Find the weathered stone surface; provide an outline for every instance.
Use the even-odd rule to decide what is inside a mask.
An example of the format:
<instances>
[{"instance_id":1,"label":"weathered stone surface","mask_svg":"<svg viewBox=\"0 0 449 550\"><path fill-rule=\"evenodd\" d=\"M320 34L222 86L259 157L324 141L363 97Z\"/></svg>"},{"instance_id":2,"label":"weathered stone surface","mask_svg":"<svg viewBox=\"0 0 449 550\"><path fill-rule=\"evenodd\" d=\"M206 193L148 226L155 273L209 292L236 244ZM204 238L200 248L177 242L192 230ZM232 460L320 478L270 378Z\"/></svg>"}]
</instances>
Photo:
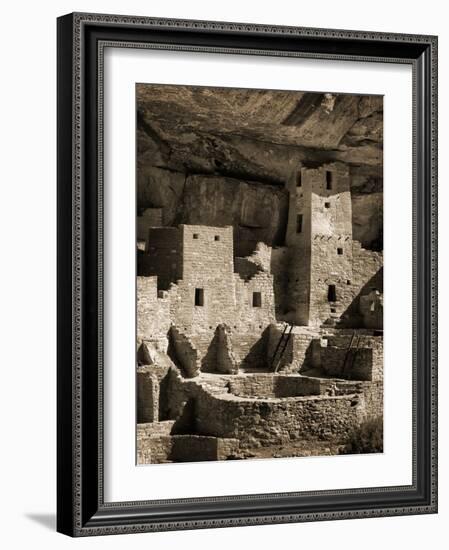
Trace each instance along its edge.
<instances>
[{"instance_id":1,"label":"weathered stone surface","mask_svg":"<svg viewBox=\"0 0 449 550\"><path fill-rule=\"evenodd\" d=\"M176 215L179 211L185 223L207 224L212 212L223 212L224 219L231 216L235 230L242 217L242 197L248 185L260 188L252 209L258 210L256 230L262 218L270 219L271 230L266 238L281 234L285 224L285 205L276 187L282 187L300 162L319 164L340 161L347 163L351 170L351 193L353 198L364 192L363 177L369 186L375 180L378 191L382 192L382 175L381 171L383 135L382 128L382 97L320 94L224 89L218 94L207 88L156 86L138 86L138 207L162 207L164 226L180 222ZM358 222L357 205L354 205L354 223ZM202 182L206 182L211 189L206 193Z\"/></svg>"},{"instance_id":2,"label":"weathered stone surface","mask_svg":"<svg viewBox=\"0 0 449 550\"><path fill-rule=\"evenodd\" d=\"M182 198L183 194L186 176L182 173L172 171L165 169L161 169L151 165L138 167L137 192L137 202L139 206L139 210L143 211L149 208L158 208L162 209L162 223L165 225L171 225L175 222L179 204Z\"/></svg>"},{"instance_id":3,"label":"weathered stone surface","mask_svg":"<svg viewBox=\"0 0 449 550\"><path fill-rule=\"evenodd\" d=\"M234 352L231 336L231 329L225 324L218 325L216 333L217 337L217 351L216 364L218 372L226 374L236 374L238 371L238 365L239 361Z\"/></svg>"},{"instance_id":4,"label":"weathered stone surface","mask_svg":"<svg viewBox=\"0 0 449 550\"><path fill-rule=\"evenodd\" d=\"M193 378L199 374L201 366L200 356L198 351L189 338L173 325L170 330L170 336L174 352L174 358L178 364L182 367L184 374L187 378Z\"/></svg>"},{"instance_id":5,"label":"weathered stone surface","mask_svg":"<svg viewBox=\"0 0 449 550\"><path fill-rule=\"evenodd\" d=\"M169 462L193 462L208 460L225 460L238 457L239 453L239 442L237 439L223 438L189 434L177 435L168 435L164 434L147 436L143 430L138 431L138 443L137 464L153 464Z\"/></svg>"},{"instance_id":6,"label":"weathered stone surface","mask_svg":"<svg viewBox=\"0 0 449 550\"><path fill-rule=\"evenodd\" d=\"M234 227L234 240L237 256L244 256L251 253L255 249L257 242L264 242L271 245L283 243L288 205L288 199L286 191L272 186L251 184L251 183L234 179L211 176L188 176L180 215L183 223L202 225L221 225Z\"/></svg>"},{"instance_id":7,"label":"weathered stone surface","mask_svg":"<svg viewBox=\"0 0 449 550\"><path fill-rule=\"evenodd\" d=\"M139 122L153 138L155 133L163 144L189 141L191 134L207 134L223 136L236 135L277 144L329 149L337 148L342 138L358 120L370 116L377 110L382 110L381 100L368 96L358 96L346 94L325 94L267 90L221 89L219 94L208 88L182 86L170 87L164 85L142 86L137 88Z\"/></svg>"},{"instance_id":8,"label":"weathered stone surface","mask_svg":"<svg viewBox=\"0 0 449 550\"><path fill-rule=\"evenodd\" d=\"M197 428L200 434L239 439L241 449L259 445L266 446L287 443L294 440L312 436L324 439L334 438L343 440L353 428L357 426L364 415L365 402L362 395L318 396L277 399L251 399L232 396L213 396L203 393L198 396L196 403Z\"/></svg>"},{"instance_id":9,"label":"weathered stone surface","mask_svg":"<svg viewBox=\"0 0 449 550\"><path fill-rule=\"evenodd\" d=\"M357 145L363 142L370 141L380 145L383 141L383 112L376 112L365 118L357 120L357 121L348 131L343 141L347 144Z\"/></svg>"}]
</instances>

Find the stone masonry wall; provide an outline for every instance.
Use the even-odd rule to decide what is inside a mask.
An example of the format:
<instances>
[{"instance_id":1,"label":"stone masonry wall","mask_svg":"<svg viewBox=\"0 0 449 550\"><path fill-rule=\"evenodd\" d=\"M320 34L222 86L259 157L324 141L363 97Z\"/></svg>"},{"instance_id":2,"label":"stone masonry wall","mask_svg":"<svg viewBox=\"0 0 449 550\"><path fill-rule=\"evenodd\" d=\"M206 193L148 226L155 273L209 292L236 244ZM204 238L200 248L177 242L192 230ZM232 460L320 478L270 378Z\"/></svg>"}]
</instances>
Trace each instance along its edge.
<instances>
[{"instance_id":1,"label":"stone masonry wall","mask_svg":"<svg viewBox=\"0 0 449 550\"><path fill-rule=\"evenodd\" d=\"M373 278L371 286L383 292L383 278L381 273L379 273L383 266L383 252L365 249L358 241L353 241L353 275L354 285L361 289Z\"/></svg>"},{"instance_id":2,"label":"stone masonry wall","mask_svg":"<svg viewBox=\"0 0 449 550\"><path fill-rule=\"evenodd\" d=\"M352 211L350 191L350 181L348 171L340 166L335 165L326 167L313 174L313 184L310 207L312 212L310 305L309 324L318 325L330 318L340 318L352 301L352 294L349 288L352 282ZM335 285L336 300L329 300L329 285ZM331 189L327 189L326 174L331 174Z\"/></svg>"},{"instance_id":3,"label":"stone masonry wall","mask_svg":"<svg viewBox=\"0 0 449 550\"><path fill-rule=\"evenodd\" d=\"M310 307L309 324L318 325L329 319L339 319L346 311L353 299L353 289L351 288L353 275L352 266L352 241L348 235L335 235L331 236L315 235L312 239L312 265ZM335 300L329 300L329 288L332 284L335 288ZM341 255L336 251L341 250Z\"/></svg>"},{"instance_id":4,"label":"stone masonry wall","mask_svg":"<svg viewBox=\"0 0 449 550\"><path fill-rule=\"evenodd\" d=\"M187 327L187 332L208 330L209 325L214 328L221 322L226 322L235 311L235 294L232 282L233 277L232 227L221 228L198 226L180 226L183 241L182 280L178 281L177 293L171 307L171 317L174 323L181 327ZM201 290L203 294L203 305L195 305L195 289Z\"/></svg>"},{"instance_id":5,"label":"stone masonry wall","mask_svg":"<svg viewBox=\"0 0 449 550\"><path fill-rule=\"evenodd\" d=\"M169 436L149 437L143 436L137 437L137 464L141 465L155 463L164 463L169 462L169 458L171 453L172 443L172 438Z\"/></svg>"},{"instance_id":6,"label":"stone masonry wall","mask_svg":"<svg viewBox=\"0 0 449 550\"><path fill-rule=\"evenodd\" d=\"M272 274L262 271L255 274L252 278L247 281L242 280L238 275L234 274L236 307L231 318L227 322L238 326L242 330L247 330L250 326L254 325L256 329L264 330L268 324L275 321L273 279ZM254 306L254 294L259 292L261 301L259 306Z\"/></svg>"},{"instance_id":7,"label":"stone masonry wall","mask_svg":"<svg viewBox=\"0 0 449 550\"><path fill-rule=\"evenodd\" d=\"M150 277L137 277L137 343L140 344L143 340L159 342L166 341L169 328L170 328L170 301L166 294L162 293L161 297L158 299L157 281L157 277L154 276Z\"/></svg>"},{"instance_id":8,"label":"stone masonry wall","mask_svg":"<svg viewBox=\"0 0 449 550\"><path fill-rule=\"evenodd\" d=\"M231 337L233 345L233 350L239 361L239 369L255 369L263 371L267 368L267 341L268 339L266 331L262 331L258 325L252 331L250 330L243 332L234 331Z\"/></svg>"},{"instance_id":9,"label":"stone masonry wall","mask_svg":"<svg viewBox=\"0 0 449 550\"><path fill-rule=\"evenodd\" d=\"M194 462L206 460L225 460L234 457L238 454L239 446L239 440L228 438L219 438L207 436L191 435L179 435L172 438L173 442L171 457L175 462Z\"/></svg>"},{"instance_id":10,"label":"stone masonry wall","mask_svg":"<svg viewBox=\"0 0 449 550\"><path fill-rule=\"evenodd\" d=\"M363 326L363 318L360 312L360 299L361 295L368 294L372 289L376 289L383 293L383 253L371 250L364 249L358 241L353 241L353 277L351 285L353 296L353 300L348 309L347 314L347 320L344 322L349 326Z\"/></svg>"},{"instance_id":11,"label":"stone masonry wall","mask_svg":"<svg viewBox=\"0 0 449 550\"><path fill-rule=\"evenodd\" d=\"M383 396L383 381L378 380L368 383L364 383L363 390L365 401L365 419L378 418L383 418L383 409L384 405Z\"/></svg>"},{"instance_id":12,"label":"stone masonry wall","mask_svg":"<svg viewBox=\"0 0 449 550\"><path fill-rule=\"evenodd\" d=\"M181 226L183 237L183 257L182 280L177 280L177 285L169 290L170 316L173 322L189 334L214 331L218 324L225 323L231 326L235 325L242 331L259 327L261 332L274 317L274 303L273 280L272 275L264 271L258 271L250 280L245 280L233 272L232 228L218 228L198 226ZM195 289L201 289L203 293L204 305L195 305ZM259 291L261 300L260 306L255 308L252 295Z\"/></svg>"},{"instance_id":13,"label":"stone masonry wall","mask_svg":"<svg viewBox=\"0 0 449 550\"><path fill-rule=\"evenodd\" d=\"M256 326L252 327L252 330L242 331L238 330L238 325L230 327L230 340L232 347L232 353L236 363L236 368L257 368L263 371L266 367L266 348L267 336ZM197 334L192 334L188 336L199 353L201 361L201 370L204 372L221 372L217 366L218 335L215 330L211 330Z\"/></svg>"},{"instance_id":14,"label":"stone masonry wall","mask_svg":"<svg viewBox=\"0 0 449 550\"><path fill-rule=\"evenodd\" d=\"M336 377L356 380L377 381L383 379L383 342L381 337L355 333L350 334L335 334L319 339L315 339L312 344L312 366L316 368L322 368L327 375Z\"/></svg>"},{"instance_id":15,"label":"stone masonry wall","mask_svg":"<svg viewBox=\"0 0 449 550\"><path fill-rule=\"evenodd\" d=\"M288 183L290 198L290 207L287 231L287 244L292 252L289 271L288 298L295 308L294 322L300 325L319 325L331 317L338 318L346 309L351 301L346 285L350 284L352 277L352 224L349 174L347 168L337 162L314 169L301 168L294 172ZM336 289L336 299L330 298L329 285L334 285Z\"/></svg>"},{"instance_id":16,"label":"stone masonry wall","mask_svg":"<svg viewBox=\"0 0 449 550\"><path fill-rule=\"evenodd\" d=\"M188 337L179 330L176 326L172 325L170 332L170 337L173 348L173 359L181 366L184 373L187 378L191 378L197 376L201 368L201 359L198 351Z\"/></svg>"},{"instance_id":17,"label":"stone masonry wall","mask_svg":"<svg viewBox=\"0 0 449 550\"><path fill-rule=\"evenodd\" d=\"M279 247L271 249L270 266L270 271L273 276L273 281L274 299L276 315L276 319L282 319L289 306L289 301L287 298L288 272L289 258L289 251L287 247Z\"/></svg>"},{"instance_id":18,"label":"stone masonry wall","mask_svg":"<svg viewBox=\"0 0 449 550\"><path fill-rule=\"evenodd\" d=\"M362 321L358 308L359 294L371 283L377 288L382 287L382 253L363 249L359 242L353 242L352 231L352 209L349 172L345 166L339 163L331 163L315 169L299 167L293 172L287 184L290 199L286 241L289 253L287 291L284 300L285 319L300 325L318 326L325 322L335 320L346 326L361 326Z\"/></svg>"},{"instance_id":19,"label":"stone masonry wall","mask_svg":"<svg viewBox=\"0 0 449 550\"><path fill-rule=\"evenodd\" d=\"M157 275L158 289L167 290L172 282L174 282L180 278L182 274L182 254L183 256L181 233L180 229L176 227L151 227L148 231L148 236L145 248L145 253L140 257L138 275L147 276Z\"/></svg>"},{"instance_id":20,"label":"stone masonry wall","mask_svg":"<svg viewBox=\"0 0 449 550\"><path fill-rule=\"evenodd\" d=\"M167 461L171 450L171 442L169 436L172 432L174 421L143 423L137 425L137 464L146 464L154 462L161 463Z\"/></svg>"},{"instance_id":21,"label":"stone masonry wall","mask_svg":"<svg viewBox=\"0 0 449 550\"><path fill-rule=\"evenodd\" d=\"M307 378L296 375L250 374L252 375L232 377L229 382L229 391L233 394L240 397L260 397L265 398L294 397L310 395L319 395L321 391L321 384L319 379Z\"/></svg>"},{"instance_id":22,"label":"stone masonry wall","mask_svg":"<svg viewBox=\"0 0 449 550\"><path fill-rule=\"evenodd\" d=\"M162 462L170 458L171 442L164 439L149 443L142 439L181 434L236 439L240 440L240 449L262 446L277 445L300 439L319 438L343 441L351 430L365 419L383 416L383 382L367 382L284 375L240 375L233 377L218 376L213 380L220 379L220 388L209 389L209 381L199 383L198 379L184 380L176 369L170 369L167 376L170 399L168 416L171 420L163 422L152 422L138 425L138 446L141 463ZM292 396L301 393L316 394L303 397ZM253 398L245 397L252 393L258 396ZM283 398L276 398L280 394L287 396ZM237 392L246 396L236 396ZM226 385L231 392L227 393Z\"/></svg>"},{"instance_id":23,"label":"stone masonry wall","mask_svg":"<svg viewBox=\"0 0 449 550\"><path fill-rule=\"evenodd\" d=\"M220 437L239 439L241 449L257 446L265 446L283 444L293 440L313 438L333 438L343 441L364 416L363 403L352 395L305 397L265 400L239 398L233 395L215 396L205 393L198 395L195 409L196 413L196 426L198 433Z\"/></svg>"},{"instance_id":24,"label":"stone masonry wall","mask_svg":"<svg viewBox=\"0 0 449 550\"><path fill-rule=\"evenodd\" d=\"M231 337L231 332L228 326L222 324L218 326L216 331L217 339L217 351L216 368L218 372L225 374L236 374L238 371L238 360L234 352Z\"/></svg>"},{"instance_id":25,"label":"stone masonry wall","mask_svg":"<svg viewBox=\"0 0 449 550\"><path fill-rule=\"evenodd\" d=\"M137 374L137 422L142 423L155 422L159 420L159 381L155 375L145 370L138 369Z\"/></svg>"},{"instance_id":26,"label":"stone masonry wall","mask_svg":"<svg viewBox=\"0 0 449 550\"><path fill-rule=\"evenodd\" d=\"M183 435L173 435L169 436L165 435L150 437L142 437L139 441L137 463L141 464L175 462L192 462L218 460L226 460L237 456L239 449L239 441L235 439L226 439L207 436L203 436L188 434Z\"/></svg>"},{"instance_id":27,"label":"stone masonry wall","mask_svg":"<svg viewBox=\"0 0 449 550\"><path fill-rule=\"evenodd\" d=\"M310 328L294 327L285 350L278 365L278 371L286 373L292 373L297 372L301 369L309 366L310 360L309 356L311 351L311 346L312 340L318 336L318 332ZM270 362L274 354L285 325L275 324L271 324L269 328L269 333L267 353L268 361Z\"/></svg>"},{"instance_id":28,"label":"stone masonry wall","mask_svg":"<svg viewBox=\"0 0 449 550\"><path fill-rule=\"evenodd\" d=\"M206 362L210 362L211 356L209 352L216 327L224 322L233 329L233 346L243 362L247 356L255 356L254 347L263 347L259 342L267 325L275 319L275 300L273 286L273 277L267 270L271 248L259 246L250 260L242 259L242 265L251 265L251 272L247 268L246 278L241 278L234 270L232 227L182 226L178 228L150 228L146 256L153 257L145 265L149 272L157 272L161 269L162 282L154 277L139 277L138 288L138 316L139 322L138 335L140 339L150 340L167 332L172 322L197 346ZM162 269L163 262L173 261L170 269ZM247 335L235 341L237 331ZM168 290L157 292L157 286ZM202 293L199 301L197 293Z\"/></svg>"},{"instance_id":29,"label":"stone masonry wall","mask_svg":"<svg viewBox=\"0 0 449 550\"><path fill-rule=\"evenodd\" d=\"M160 366L156 364L137 367L136 380L137 406L137 423L157 422L161 420L165 417L166 400L167 396L165 392L165 381L171 367L169 366ZM164 389L161 393L161 387Z\"/></svg>"},{"instance_id":30,"label":"stone masonry wall","mask_svg":"<svg viewBox=\"0 0 449 550\"><path fill-rule=\"evenodd\" d=\"M285 326L284 324L280 325L272 323L269 327L268 333L267 352L267 366L270 371L274 371L275 367L279 371L284 371L292 364L293 356L293 345L292 334L286 344L286 333L284 333L284 337L282 338Z\"/></svg>"},{"instance_id":31,"label":"stone masonry wall","mask_svg":"<svg viewBox=\"0 0 449 550\"><path fill-rule=\"evenodd\" d=\"M346 349L349 345L354 334L353 346L358 350L364 350L359 357L355 358L352 374L354 379L378 381L383 379L383 336L374 336L366 331L361 330L354 333L354 331L344 334L339 334L339 330L334 334L327 337L329 346L335 346Z\"/></svg>"},{"instance_id":32,"label":"stone masonry wall","mask_svg":"<svg viewBox=\"0 0 449 550\"><path fill-rule=\"evenodd\" d=\"M234 269L237 274L244 280L248 280L256 274L257 272L262 271L261 267L246 257L234 257Z\"/></svg>"}]
</instances>

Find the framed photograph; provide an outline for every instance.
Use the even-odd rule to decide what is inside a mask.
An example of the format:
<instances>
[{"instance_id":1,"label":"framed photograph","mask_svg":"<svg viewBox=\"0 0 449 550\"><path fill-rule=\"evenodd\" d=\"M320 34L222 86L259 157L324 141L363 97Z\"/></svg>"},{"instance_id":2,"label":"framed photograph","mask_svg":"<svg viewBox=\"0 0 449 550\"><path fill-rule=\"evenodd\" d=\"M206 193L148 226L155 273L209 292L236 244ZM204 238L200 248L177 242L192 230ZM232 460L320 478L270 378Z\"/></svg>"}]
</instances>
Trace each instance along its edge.
<instances>
[{"instance_id":1,"label":"framed photograph","mask_svg":"<svg viewBox=\"0 0 449 550\"><path fill-rule=\"evenodd\" d=\"M58 532L77 536L429 513L437 512L437 380L436 363L437 37L78 13L58 18Z\"/></svg>"}]
</instances>

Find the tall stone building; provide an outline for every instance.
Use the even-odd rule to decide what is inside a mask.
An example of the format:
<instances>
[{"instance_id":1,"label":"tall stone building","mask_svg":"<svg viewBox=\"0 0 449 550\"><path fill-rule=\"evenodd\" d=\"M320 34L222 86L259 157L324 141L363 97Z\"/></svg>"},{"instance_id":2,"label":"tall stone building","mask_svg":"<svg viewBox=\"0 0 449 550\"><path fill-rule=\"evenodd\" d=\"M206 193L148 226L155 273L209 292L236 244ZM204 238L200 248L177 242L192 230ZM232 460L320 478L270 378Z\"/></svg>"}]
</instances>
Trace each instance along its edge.
<instances>
[{"instance_id":1,"label":"tall stone building","mask_svg":"<svg viewBox=\"0 0 449 550\"><path fill-rule=\"evenodd\" d=\"M143 289L144 283L140 282L141 291L138 295L138 308L139 323L143 325L146 318L153 317L157 311L154 305L157 284L157 303L167 302L167 309L159 314L163 331L170 322L180 328L185 334L194 337L201 333L213 335L218 325L224 323L240 331L260 334L271 322L275 321L274 304L273 277L268 268L244 258L234 258L233 227L213 227L182 224L178 227L149 227L145 253L140 256L139 267L141 280L156 279L148 290ZM153 296L153 300L147 300L149 291ZM141 334L145 338L149 338L150 332Z\"/></svg>"},{"instance_id":2,"label":"tall stone building","mask_svg":"<svg viewBox=\"0 0 449 550\"><path fill-rule=\"evenodd\" d=\"M313 168L300 167L293 175L288 184L290 199L286 243L289 250L288 291L291 318L295 324L314 326L319 325L330 318L339 319L343 314L353 299L352 282L353 245L352 234L352 216L349 173L347 168L340 164L331 164Z\"/></svg>"}]
</instances>

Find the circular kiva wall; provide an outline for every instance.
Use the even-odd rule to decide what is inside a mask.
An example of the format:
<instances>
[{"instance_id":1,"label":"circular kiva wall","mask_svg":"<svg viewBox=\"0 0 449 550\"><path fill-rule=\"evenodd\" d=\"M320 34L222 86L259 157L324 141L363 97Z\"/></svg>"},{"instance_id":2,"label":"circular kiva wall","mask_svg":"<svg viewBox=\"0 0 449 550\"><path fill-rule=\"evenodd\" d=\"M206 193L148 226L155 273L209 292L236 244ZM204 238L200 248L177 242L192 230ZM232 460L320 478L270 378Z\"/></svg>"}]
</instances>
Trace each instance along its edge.
<instances>
[{"instance_id":1,"label":"circular kiva wall","mask_svg":"<svg viewBox=\"0 0 449 550\"><path fill-rule=\"evenodd\" d=\"M245 376L238 376L229 380L229 390L231 394L241 397L258 398L275 398L294 397L312 395L319 395L321 392L321 384L319 379L307 378L302 376L263 374L252 374Z\"/></svg>"}]
</instances>

